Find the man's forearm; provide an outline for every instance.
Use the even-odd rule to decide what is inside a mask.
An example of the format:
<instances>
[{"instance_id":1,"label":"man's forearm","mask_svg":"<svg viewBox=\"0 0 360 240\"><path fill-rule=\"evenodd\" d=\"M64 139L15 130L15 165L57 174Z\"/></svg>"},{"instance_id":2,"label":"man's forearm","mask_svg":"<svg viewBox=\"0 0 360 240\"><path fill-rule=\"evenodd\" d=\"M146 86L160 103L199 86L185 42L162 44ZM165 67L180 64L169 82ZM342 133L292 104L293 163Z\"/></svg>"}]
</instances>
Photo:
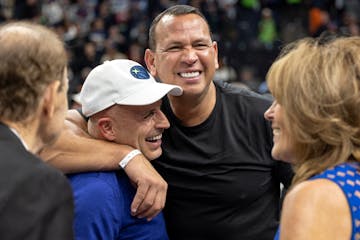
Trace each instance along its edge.
<instances>
[{"instance_id":1,"label":"man's forearm","mask_svg":"<svg viewBox=\"0 0 360 240\"><path fill-rule=\"evenodd\" d=\"M57 142L53 145L43 150L40 155L45 161L66 173L90 171L98 171L115 170L119 169L119 161L129 152L134 149L125 145L120 145L113 143L77 135L67 129L63 131Z\"/></svg>"},{"instance_id":2,"label":"man's forearm","mask_svg":"<svg viewBox=\"0 0 360 240\"><path fill-rule=\"evenodd\" d=\"M133 149L132 147L125 145L121 145L110 142L94 139L90 137L86 131L86 123L79 113L71 111L68 115L64 128L58 140L51 146L47 147L41 151L40 156L42 158L48 163L52 165L66 173L90 171L97 171L116 170L120 168L118 164L121 159Z\"/></svg>"}]
</instances>

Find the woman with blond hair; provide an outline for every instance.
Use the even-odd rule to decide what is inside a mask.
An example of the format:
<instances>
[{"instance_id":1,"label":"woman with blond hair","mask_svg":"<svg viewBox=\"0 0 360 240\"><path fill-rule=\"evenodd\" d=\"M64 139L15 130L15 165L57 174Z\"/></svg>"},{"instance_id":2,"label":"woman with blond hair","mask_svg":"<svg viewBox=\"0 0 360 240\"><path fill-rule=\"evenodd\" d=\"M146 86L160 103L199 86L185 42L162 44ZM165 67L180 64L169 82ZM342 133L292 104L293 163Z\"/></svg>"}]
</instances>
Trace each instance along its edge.
<instances>
[{"instance_id":1,"label":"woman with blond hair","mask_svg":"<svg viewBox=\"0 0 360 240\"><path fill-rule=\"evenodd\" d=\"M274 103L265 113L265 118L272 123L274 145L272 149L272 155L275 159L293 163L295 174L291 189L285 197L279 230L274 239L317 239L360 239L360 110L360 37L355 37L331 39L303 39L286 47L271 67L267 76L267 82L270 90L275 99Z\"/></svg>"}]
</instances>

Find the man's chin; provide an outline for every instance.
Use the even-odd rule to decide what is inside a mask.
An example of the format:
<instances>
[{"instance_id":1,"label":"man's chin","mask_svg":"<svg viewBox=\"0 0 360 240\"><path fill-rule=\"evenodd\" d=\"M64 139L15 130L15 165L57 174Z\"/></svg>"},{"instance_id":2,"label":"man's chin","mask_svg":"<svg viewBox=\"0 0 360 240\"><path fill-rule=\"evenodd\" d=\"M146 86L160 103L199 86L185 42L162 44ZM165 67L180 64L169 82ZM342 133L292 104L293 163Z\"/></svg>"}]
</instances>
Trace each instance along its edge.
<instances>
[{"instance_id":1,"label":"man's chin","mask_svg":"<svg viewBox=\"0 0 360 240\"><path fill-rule=\"evenodd\" d=\"M143 152L144 156L150 161L156 160L156 159L160 157L162 153L162 149L161 148L159 149L147 152Z\"/></svg>"}]
</instances>

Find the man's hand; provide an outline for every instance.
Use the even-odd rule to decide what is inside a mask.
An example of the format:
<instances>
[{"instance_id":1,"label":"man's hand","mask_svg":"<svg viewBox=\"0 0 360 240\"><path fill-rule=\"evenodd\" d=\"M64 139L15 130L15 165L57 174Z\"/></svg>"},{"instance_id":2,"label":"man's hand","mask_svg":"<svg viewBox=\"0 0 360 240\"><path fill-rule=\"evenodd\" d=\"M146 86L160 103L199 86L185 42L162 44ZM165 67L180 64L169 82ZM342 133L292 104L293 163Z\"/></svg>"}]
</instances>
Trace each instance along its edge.
<instances>
[{"instance_id":1,"label":"man's hand","mask_svg":"<svg viewBox=\"0 0 360 240\"><path fill-rule=\"evenodd\" d=\"M167 184L163 178L158 174L149 161L142 155L138 155L133 158L125 168L125 171L128 176L137 189L137 191L131 206L131 211L133 215L139 217L139 218L146 217L149 222L153 218L164 208L166 199L167 189Z\"/></svg>"}]
</instances>

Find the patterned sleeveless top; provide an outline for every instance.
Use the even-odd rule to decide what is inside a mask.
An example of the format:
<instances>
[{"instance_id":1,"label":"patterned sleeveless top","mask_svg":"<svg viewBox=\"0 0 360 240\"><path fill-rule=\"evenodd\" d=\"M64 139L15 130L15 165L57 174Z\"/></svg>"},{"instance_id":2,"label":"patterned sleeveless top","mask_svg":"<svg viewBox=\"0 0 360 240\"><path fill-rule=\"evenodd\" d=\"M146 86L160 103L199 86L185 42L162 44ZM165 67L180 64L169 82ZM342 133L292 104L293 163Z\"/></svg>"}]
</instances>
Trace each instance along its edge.
<instances>
[{"instance_id":1,"label":"patterned sleeveless top","mask_svg":"<svg viewBox=\"0 0 360 240\"><path fill-rule=\"evenodd\" d=\"M347 199L349 206L351 210L352 224L352 229L351 240L360 240L360 163L344 163L331 168L326 170L320 174L313 177L308 180L321 179L327 179L334 182L341 188L345 195ZM279 229L273 240L278 240L280 235Z\"/></svg>"}]
</instances>

